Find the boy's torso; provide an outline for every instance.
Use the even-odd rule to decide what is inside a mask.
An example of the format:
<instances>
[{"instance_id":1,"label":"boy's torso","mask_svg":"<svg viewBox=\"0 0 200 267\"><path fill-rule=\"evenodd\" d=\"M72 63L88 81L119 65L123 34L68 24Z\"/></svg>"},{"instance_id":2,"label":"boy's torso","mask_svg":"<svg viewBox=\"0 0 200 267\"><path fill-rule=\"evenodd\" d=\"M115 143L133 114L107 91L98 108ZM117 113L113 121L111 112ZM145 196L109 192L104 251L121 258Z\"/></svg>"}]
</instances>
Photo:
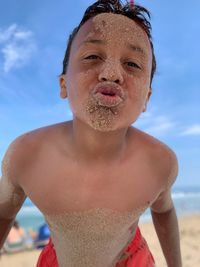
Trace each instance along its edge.
<instances>
[{"instance_id":1,"label":"boy's torso","mask_svg":"<svg viewBox=\"0 0 200 267\"><path fill-rule=\"evenodd\" d=\"M80 159L79 155L74 156L70 136L71 121L39 129L27 134L22 151L23 156L19 153L19 158L23 158L20 170L18 168L18 183L22 188L27 196L35 203L45 216L50 228L52 238L56 251L59 266L66 266L66 261L69 266L108 266L113 266L124 256L124 251L135 235L139 218L146 208L150 206L166 186L167 174L168 169L167 148L156 139L134 128L130 128L126 148L120 159L114 161L110 160L106 161L96 159L86 160Z\"/></svg>"},{"instance_id":2,"label":"boy's torso","mask_svg":"<svg viewBox=\"0 0 200 267\"><path fill-rule=\"evenodd\" d=\"M69 123L62 123L38 130L29 134L30 143L32 137L34 145L27 146L28 154L30 157L30 161L24 169L19 182L26 194L39 208L45 214L57 214L70 211L82 211L97 207L108 208L119 211L129 211L142 210L149 206L153 202L163 189L165 185L165 161L160 153L166 154L166 148L154 138L132 127L126 151L120 161L117 162L95 163L95 159L90 162L82 162L73 157L73 153L70 149L68 130L70 126ZM44 201L46 197L49 201Z\"/></svg>"}]
</instances>

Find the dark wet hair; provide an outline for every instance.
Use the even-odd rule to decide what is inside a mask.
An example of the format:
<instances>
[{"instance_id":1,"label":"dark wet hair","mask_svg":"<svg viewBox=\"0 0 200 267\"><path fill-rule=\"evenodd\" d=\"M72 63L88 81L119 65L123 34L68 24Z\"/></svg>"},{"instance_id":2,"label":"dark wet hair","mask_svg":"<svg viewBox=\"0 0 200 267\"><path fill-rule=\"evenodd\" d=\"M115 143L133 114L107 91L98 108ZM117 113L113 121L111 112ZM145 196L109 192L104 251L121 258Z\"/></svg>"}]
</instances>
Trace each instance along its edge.
<instances>
[{"instance_id":1,"label":"dark wet hair","mask_svg":"<svg viewBox=\"0 0 200 267\"><path fill-rule=\"evenodd\" d=\"M102 13L107 13L120 14L125 16L133 20L144 30L148 37L151 46L152 54L152 60L151 81L151 83L156 69L156 60L154 52L153 41L152 43L151 28L150 19L151 17L149 11L145 8L141 6L137 5L133 5L133 6L129 3L127 3L123 5L120 0L99 0L94 3L87 8L82 19L80 23L72 32L69 37L67 47L64 58L63 63L63 69L62 74L65 74L66 72L69 60L71 46L74 39L79 30L84 23L91 18L92 18Z\"/></svg>"}]
</instances>

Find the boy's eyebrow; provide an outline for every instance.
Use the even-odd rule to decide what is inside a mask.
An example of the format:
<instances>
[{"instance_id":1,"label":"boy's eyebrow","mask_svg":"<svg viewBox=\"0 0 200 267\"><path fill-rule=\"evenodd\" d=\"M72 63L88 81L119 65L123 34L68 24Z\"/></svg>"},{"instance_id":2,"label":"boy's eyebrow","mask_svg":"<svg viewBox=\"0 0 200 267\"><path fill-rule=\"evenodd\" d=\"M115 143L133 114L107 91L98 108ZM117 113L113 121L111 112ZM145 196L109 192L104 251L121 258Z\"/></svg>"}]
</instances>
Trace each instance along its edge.
<instances>
[{"instance_id":1,"label":"boy's eyebrow","mask_svg":"<svg viewBox=\"0 0 200 267\"><path fill-rule=\"evenodd\" d=\"M127 46L129 49L135 52L138 52L145 56L146 54L144 50L139 46L138 46L128 43Z\"/></svg>"},{"instance_id":2,"label":"boy's eyebrow","mask_svg":"<svg viewBox=\"0 0 200 267\"><path fill-rule=\"evenodd\" d=\"M87 39L81 43L80 46L87 44L101 44L105 45L106 43L106 41L105 40L97 39ZM130 50L135 51L133 52L138 52L142 54L144 56L146 55L145 51L139 46L134 45L129 43L127 43L126 47Z\"/></svg>"},{"instance_id":3,"label":"boy's eyebrow","mask_svg":"<svg viewBox=\"0 0 200 267\"><path fill-rule=\"evenodd\" d=\"M105 44L107 43L103 40L97 39L87 39L81 43L80 46L87 44L91 44L89 43L96 44Z\"/></svg>"}]
</instances>

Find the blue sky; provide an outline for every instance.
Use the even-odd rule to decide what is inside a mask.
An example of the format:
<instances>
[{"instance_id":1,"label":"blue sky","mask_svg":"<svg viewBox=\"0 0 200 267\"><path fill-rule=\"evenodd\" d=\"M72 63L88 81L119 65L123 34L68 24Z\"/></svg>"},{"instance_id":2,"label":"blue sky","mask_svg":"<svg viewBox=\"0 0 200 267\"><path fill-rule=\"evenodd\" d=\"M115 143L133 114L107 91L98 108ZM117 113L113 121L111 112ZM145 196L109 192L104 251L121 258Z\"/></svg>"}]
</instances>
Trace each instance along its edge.
<instances>
[{"instance_id":1,"label":"blue sky","mask_svg":"<svg viewBox=\"0 0 200 267\"><path fill-rule=\"evenodd\" d=\"M1 160L10 142L20 134L39 127L71 119L71 114L67 101L59 99L59 91L58 76L61 71L63 58L69 33L79 22L86 7L93 2L88 0L70 1L46 1L7 0L0 2L1 15L0 20L0 158ZM187 1L158 1L142 0L136 2L149 9L152 14L153 37L158 66L153 85L153 94L146 113L139 118L135 126L153 135L171 147L177 155L179 163L179 173L176 185L200 185L200 110L199 106L200 96L199 86L200 82L199 64L200 60L200 54L199 50L200 44L200 22L199 18L200 1L193 0L192 4Z\"/></svg>"}]
</instances>

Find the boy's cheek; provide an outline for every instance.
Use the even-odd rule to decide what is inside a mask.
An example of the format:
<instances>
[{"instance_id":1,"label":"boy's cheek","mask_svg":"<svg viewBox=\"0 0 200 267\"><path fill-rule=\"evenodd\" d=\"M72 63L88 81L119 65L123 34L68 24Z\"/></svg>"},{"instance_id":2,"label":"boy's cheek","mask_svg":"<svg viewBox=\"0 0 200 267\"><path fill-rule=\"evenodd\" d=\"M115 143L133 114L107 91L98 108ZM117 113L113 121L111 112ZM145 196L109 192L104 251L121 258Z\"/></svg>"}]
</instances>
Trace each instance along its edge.
<instances>
[{"instance_id":1,"label":"boy's cheek","mask_svg":"<svg viewBox=\"0 0 200 267\"><path fill-rule=\"evenodd\" d=\"M149 89L147 85L145 84L147 83L134 83L129 89L128 95L130 96L130 99L135 101L136 102L140 102L144 99L146 99L146 95L147 95Z\"/></svg>"},{"instance_id":2,"label":"boy's cheek","mask_svg":"<svg viewBox=\"0 0 200 267\"><path fill-rule=\"evenodd\" d=\"M77 92L77 95L80 95L80 93L82 97L86 96L87 97L88 95L94 88L98 83L97 76L95 71L88 70L88 71L81 72L74 77L74 82L75 80L74 87L76 87L72 90Z\"/></svg>"}]
</instances>

